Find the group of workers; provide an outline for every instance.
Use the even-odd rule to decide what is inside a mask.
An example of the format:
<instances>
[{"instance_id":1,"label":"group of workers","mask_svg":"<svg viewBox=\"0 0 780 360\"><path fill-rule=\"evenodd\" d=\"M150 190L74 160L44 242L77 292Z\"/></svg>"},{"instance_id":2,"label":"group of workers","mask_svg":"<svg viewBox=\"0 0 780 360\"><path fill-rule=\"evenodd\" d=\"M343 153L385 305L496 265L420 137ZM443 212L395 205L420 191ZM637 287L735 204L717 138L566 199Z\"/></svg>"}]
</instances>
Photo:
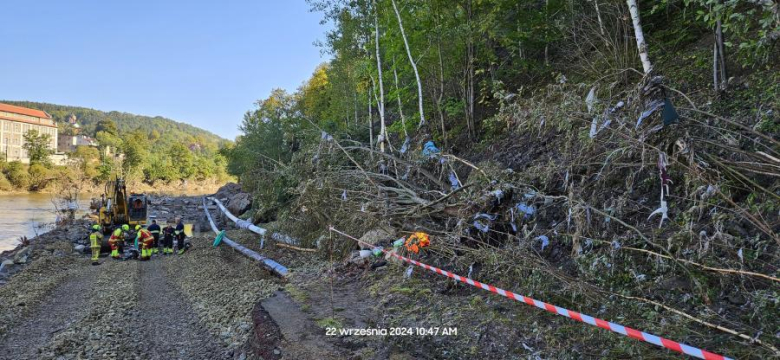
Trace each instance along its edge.
<instances>
[{"instance_id":1,"label":"group of workers","mask_svg":"<svg viewBox=\"0 0 780 360\"><path fill-rule=\"evenodd\" d=\"M114 259L123 259L125 242L133 240L136 249L140 251L139 259L143 261L148 260L155 254L159 254L159 248L162 244L162 255L174 254L174 246L176 246L178 254L183 254L186 250L184 225L181 219L177 218L175 222L169 221L165 228L161 228L154 219L146 229L140 225L134 226L135 237L130 231L130 225L124 224L118 227L112 232L108 241L111 251L110 256ZM92 225L92 232L89 236L92 253L92 265L99 265L98 259L100 254L103 236L102 227L98 224Z\"/></svg>"}]
</instances>

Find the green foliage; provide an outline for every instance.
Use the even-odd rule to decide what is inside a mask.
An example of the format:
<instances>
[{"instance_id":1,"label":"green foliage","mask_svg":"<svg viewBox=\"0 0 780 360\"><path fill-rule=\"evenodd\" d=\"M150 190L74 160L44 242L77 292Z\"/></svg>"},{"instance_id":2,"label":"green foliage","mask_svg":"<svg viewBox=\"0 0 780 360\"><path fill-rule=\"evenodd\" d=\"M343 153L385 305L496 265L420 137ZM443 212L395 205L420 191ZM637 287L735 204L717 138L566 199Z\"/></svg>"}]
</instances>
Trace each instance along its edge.
<instances>
[{"instance_id":1,"label":"green foliage","mask_svg":"<svg viewBox=\"0 0 780 360\"><path fill-rule=\"evenodd\" d=\"M745 1L733 0L684 0L685 5L694 8L696 12L696 18L711 28L715 28L717 22L721 22L724 34L727 40L724 46L734 49L742 60L743 65L748 66L766 63L774 54L775 39L780 32L780 18L777 14L777 5L770 1L758 1L751 4Z\"/></svg>"},{"instance_id":2,"label":"green foliage","mask_svg":"<svg viewBox=\"0 0 780 360\"><path fill-rule=\"evenodd\" d=\"M44 188L50 179L50 172L45 166L40 163L33 163L28 167L29 181L29 186L31 190L36 190Z\"/></svg>"},{"instance_id":3,"label":"green foliage","mask_svg":"<svg viewBox=\"0 0 780 360\"><path fill-rule=\"evenodd\" d=\"M30 182L30 178L26 170L24 165L19 161L12 161L7 163L4 169L4 174L7 179L15 188L20 189L26 189Z\"/></svg>"},{"instance_id":4,"label":"green foliage","mask_svg":"<svg viewBox=\"0 0 780 360\"><path fill-rule=\"evenodd\" d=\"M53 152L50 148L51 138L50 134L39 134L37 130L30 130L22 136L24 142L22 146L27 153L31 164L41 164L47 167L51 167L51 163L49 157Z\"/></svg>"},{"instance_id":5,"label":"green foliage","mask_svg":"<svg viewBox=\"0 0 780 360\"><path fill-rule=\"evenodd\" d=\"M97 122L95 129L95 132L105 132L112 135L117 136L119 132L115 122L110 119L102 119Z\"/></svg>"},{"instance_id":6,"label":"green foliage","mask_svg":"<svg viewBox=\"0 0 780 360\"><path fill-rule=\"evenodd\" d=\"M13 186L10 181L6 178L4 174L0 173L0 191L8 191L13 190Z\"/></svg>"},{"instance_id":7,"label":"green foliage","mask_svg":"<svg viewBox=\"0 0 780 360\"><path fill-rule=\"evenodd\" d=\"M122 166L124 173L128 175L131 175L141 170L141 166L148 157L149 155L149 151L144 137L141 133L137 131L127 136L122 149L124 154L124 158Z\"/></svg>"}]
</instances>

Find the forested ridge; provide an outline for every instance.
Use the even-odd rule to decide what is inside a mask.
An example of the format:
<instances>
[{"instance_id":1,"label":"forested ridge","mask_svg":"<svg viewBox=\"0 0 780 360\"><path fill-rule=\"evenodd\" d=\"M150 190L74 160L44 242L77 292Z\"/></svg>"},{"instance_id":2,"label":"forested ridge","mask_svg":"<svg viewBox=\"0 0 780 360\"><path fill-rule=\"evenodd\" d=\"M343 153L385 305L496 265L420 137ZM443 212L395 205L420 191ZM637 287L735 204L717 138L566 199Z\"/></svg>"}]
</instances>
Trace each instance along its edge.
<instances>
[{"instance_id":1,"label":"forested ridge","mask_svg":"<svg viewBox=\"0 0 780 360\"><path fill-rule=\"evenodd\" d=\"M420 253L427 263L566 307L583 311L738 358L779 357L780 200L780 88L778 40L780 36L780 11L775 1L689 0L640 1L368 0L309 2L333 26L319 46L332 57L293 93L277 89L246 113L235 146L225 150L229 170L256 199L247 217L301 239L302 244L335 250L334 257L347 258L356 244L331 237L327 230L332 225L359 237L374 228L402 237L419 230L431 234L432 245ZM373 295L395 299L388 306L454 323L467 323L483 330L474 336L420 343L399 336L387 340L422 357L445 352L455 358L537 356L555 358L666 358L671 353L579 325L474 295L458 312L447 311L446 303L472 292L425 278L434 293L415 290L415 283L371 290ZM392 295L401 286L417 298L407 301ZM409 316L388 320L401 325Z\"/></svg>"},{"instance_id":2,"label":"forested ridge","mask_svg":"<svg viewBox=\"0 0 780 360\"><path fill-rule=\"evenodd\" d=\"M60 127L60 131L67 130L66 124L70 117L74 115L82 130L85 134L95 134L99 123L103 120L110 120L115 123L119 132L126 133L138 129L161 134L165 133L169 135L169 139L180 139L184 142L192 143L222 145L229 141L210 132L186 123L180 122L159 116L152 117L116 111L102 111L83 107L62 105L25 101L12 101L0 100L0 102L45 111L53 117Z\"/></svg>"}]
</instances>

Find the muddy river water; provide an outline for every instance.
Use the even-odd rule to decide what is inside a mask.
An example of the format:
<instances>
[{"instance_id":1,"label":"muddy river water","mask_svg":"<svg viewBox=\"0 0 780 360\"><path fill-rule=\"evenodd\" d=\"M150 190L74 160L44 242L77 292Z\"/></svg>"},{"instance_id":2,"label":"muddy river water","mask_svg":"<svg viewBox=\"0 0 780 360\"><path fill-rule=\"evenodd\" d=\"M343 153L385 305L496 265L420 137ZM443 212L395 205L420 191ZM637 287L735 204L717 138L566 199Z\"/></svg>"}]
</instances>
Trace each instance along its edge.
<instances>
[{"instance_id":1,"label":"muddy river water","mask_svg":"<svg viewBox=\"0 0 780 360\"><path fill-rule=\"evenodd\" d=\"M43 233L51 229L57 217L51 194L18 194L0 195L0 251L10 250L16 246L20 237L25 236L29 238L33 237L37 234ZM77 218L89 211L90 197L86 196L78 202Z\"/></svg>"}]
</instances>

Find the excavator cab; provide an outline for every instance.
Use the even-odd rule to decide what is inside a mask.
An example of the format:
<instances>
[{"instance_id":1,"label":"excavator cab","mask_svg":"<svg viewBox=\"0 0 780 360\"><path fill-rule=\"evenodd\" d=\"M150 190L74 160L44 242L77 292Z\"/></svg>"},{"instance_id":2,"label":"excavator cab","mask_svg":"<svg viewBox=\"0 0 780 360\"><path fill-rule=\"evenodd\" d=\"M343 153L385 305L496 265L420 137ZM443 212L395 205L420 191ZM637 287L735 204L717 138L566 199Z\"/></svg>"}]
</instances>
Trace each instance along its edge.
<instances>
[{"instance_id":1,"label":"excavator cab","mask_svg":"<svg viewBox=\"0 0 780 360\"><path fill-rule=\"evenodd\" d=\"M148 198L143 194L131 194L128 199L129 208L128 215L128 224L132 227L136 225L146 225L147 214Z\"/></svg>"}]
</instances>

